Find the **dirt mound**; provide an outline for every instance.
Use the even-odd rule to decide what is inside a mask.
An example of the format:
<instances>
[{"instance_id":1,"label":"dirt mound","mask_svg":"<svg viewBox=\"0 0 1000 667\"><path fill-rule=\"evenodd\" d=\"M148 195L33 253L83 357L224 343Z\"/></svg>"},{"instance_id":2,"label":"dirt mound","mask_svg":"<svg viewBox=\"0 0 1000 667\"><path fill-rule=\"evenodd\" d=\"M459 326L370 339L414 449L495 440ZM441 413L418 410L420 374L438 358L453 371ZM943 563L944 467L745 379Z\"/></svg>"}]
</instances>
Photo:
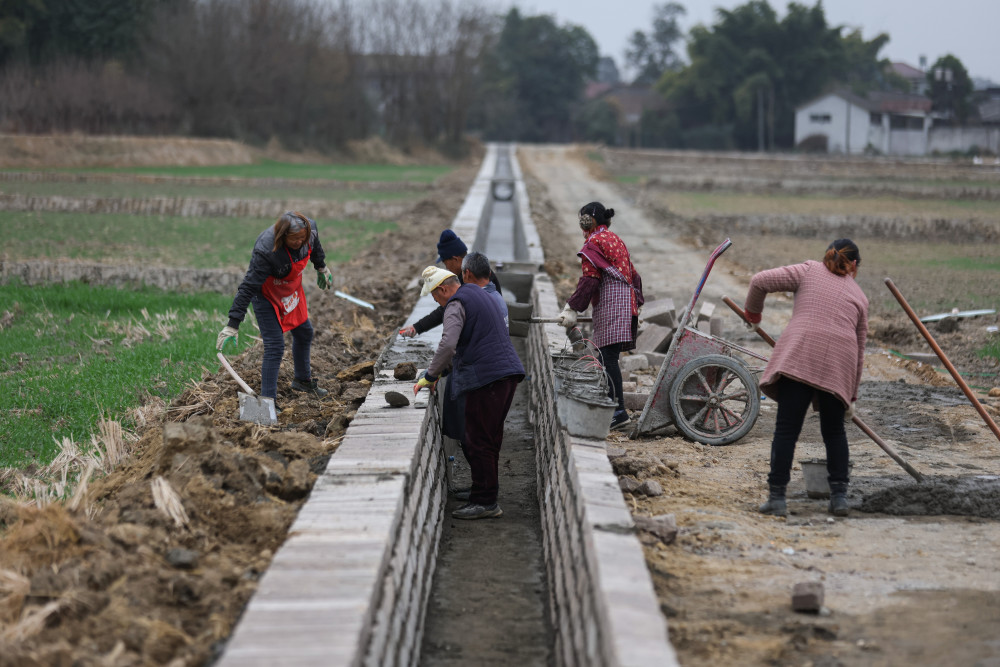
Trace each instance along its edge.
<instances>
[{"instance_id":1,"label":"dirt mound","mask_svg":"<svg viewBox=\"0 0 1000 667\"><path fill-rule=\"evenodd\" d=\"M1000 519L1000 477L983 475L972 477L946 478L930 480L917 484L898 485L878 491L863 498L860 509L865 512L874 512L897 515L910 515L927 516L951 514Z\"/></svg>"},{"instance_id":2,"label":"dirt mound","mask_svg":"<svg viewBox=\"0 0 1000 667\"><path fill-rule=\"evenodd\" d=\"M169 137L134 137L67 135L18 135L0 134L0 168L85 167L131 167L140 166L249 164L255 160L256 152L246 145L231 140Z\"/></svg>"},{"instance_id":3,"label":"dirt mound","mask_svg":"<svg viewBox=\"0 0 1000 667\"><path fill-rule=\"evenodd\" d=\"M0 505L0 666L68 664L205 664L215 659L310 489L372 384L371 366L417 296L403 287L433 256L435 239L456 213L475 170L469 168L448 177L399 231L384 235L365 254L334 270L339 288L376 305L373 312L310 287L309 304L316 335L312 351L313 374L331 393L322 399L291 392L291 363L281 369L277 402L282 409L277 430L240 422L234 383L222 372L211 375L176 399L154 424L143 430L128 461L103 478L92 482L82 509L74 512L57 503L40 508ZM233 362L251 386L259 382L261 349L255 347Z\"/></svg>"}]
</instances>

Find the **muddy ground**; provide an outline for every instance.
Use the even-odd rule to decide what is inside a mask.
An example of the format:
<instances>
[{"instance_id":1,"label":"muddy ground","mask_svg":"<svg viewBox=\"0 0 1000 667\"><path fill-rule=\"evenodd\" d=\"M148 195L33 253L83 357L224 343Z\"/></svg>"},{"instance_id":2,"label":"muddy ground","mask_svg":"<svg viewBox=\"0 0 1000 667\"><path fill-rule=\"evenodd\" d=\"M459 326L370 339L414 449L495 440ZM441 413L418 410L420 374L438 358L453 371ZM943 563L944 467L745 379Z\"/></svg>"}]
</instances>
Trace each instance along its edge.
<instances>
[{"instance_id":1,"label":"muddy ground","mask_svg":"<svg viewBox=\"0 0 1000 667\"><path fill-rule=\"evenodd\" d=\"M313 374L331 393L320 400L291 393L291 360L283 365L278 388L279 427L273 430L239 422L235 384L222 372L209 376L158 414L153 412L127 462L106 476L92 481L78 511L57 503L41 509L21 507L0 496L0 665L199 665L213 662L316 478L368 391L375 359L415 301L417 293L404 287L433 259L439 230L449 227L479 166L471 163L446 176L400 220L399 231L384 236L348 264L334 268L337 288L376 305L374 313L306 285L310 314L317 333L312 350ZM176 521L157 507L151 488L156 478L163 478L181 499ZM259 349L252 349L233 364L251 386L259 385Z\"/></svg>"},{"instance_id":2,"label":"muddy ground","mask_svg":"<svg viewBox=\"0 0 1000 667\"><path fill-rule=\"evenodd\" d=\"M927 478L921 486L859 431L849 426L853 468L850 492L851 517L834 519L826 512L826 500L808 498L798 461L825 456L815 414L809 416L799 444L789 490L790 515L786 520L762 516L755 511L765 495L774 402L763 400L760 419L749 435L730 447L708 447L672 435L632 440L614 433L609 440L625 450L612 461L619 474L659 480L665 492L659 497L625 495L635 515L675 515L680 534L670 545L642 533L648 562L672 641L683 665L795 665L1000 664L1000 513L1000 444L950 379L928 366L887 353L886 349L928 348L903 314L873 300L872 329L858 408L860 417ZM528 176L534 217L563 299L572 289L578 270L572 258L581 241L574 217L581 205L595 199L615 208L617 231L627 241L648 294L686 303L722 230L713 228L702 234L699 223L638 206L635 189L610 185L583 151L554 147L521 147L518 155ZM809 247L792 233L738 239L711 274L702 298L715 301L724 293L741 303L752 271L803 260ZM961 368L980 374L973 383L989 389L995 381L996 364L976 354L989 338L984 326L996 323L996 317L962 322L958 332L938 334L940 343ZM917 266L909 299L931 298L924 291L956 295L971 291L965 277ZM822 582L826 597L820 614L807 615L791 611L791 589L797 582ZM768 299L764 328L778 334L790 315L791 301L777 294ZM729 314L725 322L726 338L767 353ZM865 265L860 282L871 298L883 276L874 261ZM997 399L981 395L991 413L997 415ZM811 238L812 246L830 242Z\"/></svg>"}]
</instances>

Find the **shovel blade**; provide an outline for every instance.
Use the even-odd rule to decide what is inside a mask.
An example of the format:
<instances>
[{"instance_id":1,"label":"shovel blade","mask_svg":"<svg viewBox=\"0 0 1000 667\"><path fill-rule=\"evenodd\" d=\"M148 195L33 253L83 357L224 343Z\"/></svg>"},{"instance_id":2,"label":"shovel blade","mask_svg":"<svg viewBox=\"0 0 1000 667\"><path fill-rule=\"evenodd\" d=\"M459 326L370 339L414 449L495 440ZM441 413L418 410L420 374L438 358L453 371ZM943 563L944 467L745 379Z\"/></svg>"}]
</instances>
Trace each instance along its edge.
<instances>
[{"instance_id":1,"label":"shovel blade","mask_svg":"<svg viewBox=\"0 0 1000 667\"><path fill-rule=\"evenodd\" d=\"M244 421L247 421L264 425L274 425L278 423L274 400L270 398L238 392L240 411L239 418Z\"/></svg>"}]
</instances>

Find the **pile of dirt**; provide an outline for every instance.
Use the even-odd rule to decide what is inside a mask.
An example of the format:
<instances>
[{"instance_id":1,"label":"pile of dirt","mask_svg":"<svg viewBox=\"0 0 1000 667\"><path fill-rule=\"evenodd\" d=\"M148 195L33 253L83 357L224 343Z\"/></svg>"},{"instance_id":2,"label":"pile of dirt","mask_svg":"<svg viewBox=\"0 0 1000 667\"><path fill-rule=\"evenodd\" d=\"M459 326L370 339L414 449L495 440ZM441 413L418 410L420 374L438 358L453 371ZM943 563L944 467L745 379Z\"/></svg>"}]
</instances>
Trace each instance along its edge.
<instances>
[{"instance_id":1,"label":"pile of dirt","mask_svg":"<svg viewBox=\"0 0 1000 667\"><path fill-rule=\"evenodd\" d=\"M880 490L864 497L860 507L861 511L898 515L932 516L939 515L964 515L995 519L1000 519L1000 477L993 475L981 475L972 477L939 478L916 484L898 485Z\"/></svg>"},{"instance_id":2,"label":"pile of dirt","mask_svg":"<svg viewBox=\"0 0 1000 667\"><path fill-rule=\"evenodd\" d=\"M69 664L180 665L206 664L216 658L308 493L370 387L374 362L418 294L403 287L433 258L437 236L452 220L476 171L466 167L444 178L430 197L409 213L399 231L382 236L362 255L334 270L339 288L376 305L373 312L312 288L307 295L316 336L311 353L314 376L331 393L322 398L291 392L291 362L285 364L279 376L279 426L273 430L239 421L235 386L222 371L208 377L174 401L160 419L142 431L130 459L105 477L93 482L78 512L56 503L41 508L17 506L7 500L0 509L0 666ZM255 347L233 363L251 385L259 383L260 349Z\"/></svg>"}]
</instances>

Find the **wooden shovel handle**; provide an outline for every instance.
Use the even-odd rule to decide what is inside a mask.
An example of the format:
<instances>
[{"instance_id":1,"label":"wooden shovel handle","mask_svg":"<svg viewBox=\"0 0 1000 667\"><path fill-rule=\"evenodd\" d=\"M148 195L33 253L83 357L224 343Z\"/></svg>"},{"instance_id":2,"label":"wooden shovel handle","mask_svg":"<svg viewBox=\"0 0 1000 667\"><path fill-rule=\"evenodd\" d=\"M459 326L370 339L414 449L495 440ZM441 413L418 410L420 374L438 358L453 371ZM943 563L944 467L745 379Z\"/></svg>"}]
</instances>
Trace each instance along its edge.
<instances>
[{"instance_id":1,"label":"wooden shovel handle","mask_svg":"<svg viewBox=\"0 0 1000 667\"><path fill-rule=\"evenodd\" d=\"M243 390L246 393L252 396L255 395L253 391L234 370L222 352L218 352L217 357L224 368Z\"/></svg>"}]
</instances>

